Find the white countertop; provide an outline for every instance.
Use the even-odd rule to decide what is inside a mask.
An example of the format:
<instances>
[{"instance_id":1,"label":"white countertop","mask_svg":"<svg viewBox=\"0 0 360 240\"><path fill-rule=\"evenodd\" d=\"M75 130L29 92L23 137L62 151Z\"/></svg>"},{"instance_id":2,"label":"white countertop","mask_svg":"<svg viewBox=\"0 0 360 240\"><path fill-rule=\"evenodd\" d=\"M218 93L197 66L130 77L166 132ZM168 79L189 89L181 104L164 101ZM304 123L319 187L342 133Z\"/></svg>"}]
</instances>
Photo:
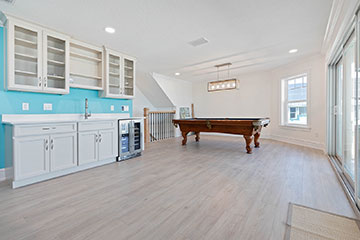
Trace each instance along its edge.
<instances>
[{"instance_id":1,"label":"white countertop","mask_svg":"<svg viewBox=\"0 0 360 240\"><path fill-rule=\"evenodd\" d=\"M72 122L78 122L101 121L111 120L128 119L144 119L141 117L130 117L130 114L126 113L119 113L115 114L93 114L87 119L85 119L83 114L2 114L2 123L5 124L14 125L37 124L55 123Z\"/></svg>"}]
</instances>

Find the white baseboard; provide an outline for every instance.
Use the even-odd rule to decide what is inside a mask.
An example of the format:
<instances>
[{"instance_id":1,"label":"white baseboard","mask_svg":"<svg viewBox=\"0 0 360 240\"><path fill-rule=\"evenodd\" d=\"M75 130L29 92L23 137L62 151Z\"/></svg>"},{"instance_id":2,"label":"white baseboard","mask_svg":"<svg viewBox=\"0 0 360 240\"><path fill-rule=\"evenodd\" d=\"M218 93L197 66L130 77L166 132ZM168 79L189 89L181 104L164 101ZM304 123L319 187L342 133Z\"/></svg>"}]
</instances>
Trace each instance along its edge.
<instances>
[{"instance_id":1,"label":"white baseboard","mask_svg":"<svg viewBox=\"0 0 360 240\"><path fill-rule=\"evenodd\" d=\"M274 135L272 135L268 138L274 140L288 143L302 146L316 149L320 150L324 152L325 152L325 144L320 142L313 141L301 139L284 136Z\"/></svg>"},{"instance_id":2,"label":"white baseboard","mask_svg":"<svg viewBox=\"0 0 360 240\"><path fill-rule=\"evenodd\" d=\"M12 178L13 174L12 168L2 168L4 169L0 169L0 181L4 181Z\"/></svg>"},{"instance_id":3,"label":"white baseboard","mask_svg":"<svg viewBox=\"0 0 360 240\"><path fill-rule=\"evenodd\" d=\"M220 133L208 132L202 132L201 131L200 136L202 135L206 135L221 136L225 136L238 137L243 138L243 135L235 134ZM260 139L271 139L271 136L267 134L261 134Z\"/></svg>"},{"instance_id":4,"label":"white baseboard","mask_svg":"<svg viewBox=\"0 0 360 240\"><path fill-rule=\"evenodd\" d=\"M262 134L260 138L261 139L269 139L283 142L293 144L307 147L316 149L321 150L325 152L325 144L318 142L300 139L283 136L275 135ZM240 137L242 138L243 136L242 135L230 134L221 133L203 132L205 133L201 133L201 135L212 135L223 136Z\"/></svg>"},{"instance_id":5,"label":"white baseboard","mask_svg":"<svg viewBox=\"0 0 360 240\"><path fill-rule=\"evenodd\" d=\"M2 181L6 180L5 169L5 168L1 169L0 170L0 181Z\"/></svg>"}]
</instances>

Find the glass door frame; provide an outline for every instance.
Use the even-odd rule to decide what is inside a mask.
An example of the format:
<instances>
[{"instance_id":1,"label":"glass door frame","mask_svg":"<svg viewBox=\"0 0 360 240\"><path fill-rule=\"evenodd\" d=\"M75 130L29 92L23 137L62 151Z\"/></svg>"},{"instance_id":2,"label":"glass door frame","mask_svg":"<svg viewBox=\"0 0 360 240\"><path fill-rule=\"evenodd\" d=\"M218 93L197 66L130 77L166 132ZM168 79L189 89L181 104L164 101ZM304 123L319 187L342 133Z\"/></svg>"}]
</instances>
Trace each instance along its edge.
<instances>
[{"instance_id":1,"label":"glass door frame","mask_svg":"<svg viewBox=\"0 0 360 240\"><path fill-rule=\"evenodd\" d=\"M346 44L350 39L354 32L355 42L355 69L360 69L359 60L360 38L360 16L357 15L353 20L346 32L345 32L343 40L337 47L328 64L328 83L327 90L328 94L327 103L327 112L328 116L327 121L327 152L334 165L343 181L344 184L353 199L354 199L358 206L360 206L360 176L359 178L360 173L359 152L360 148L359 121L360 105L359 96L360 88L358 71L356 71L355 92L356 105L355 110L355 138L354 136L355 144L355 167L354 180L347 174L344 168L344 159L339 159L336 155L336 117L335 112L336 96L336 83L337 77L336 75L337 71L336 66L341 60L345 65L344 54ZM344 132L345 124L343 120L342 127L342 144L344 147ZM344 74L345 76L345 67L343 64L343 71L342 73L343 77L342 81L345 81ZM345 87L343 82L342 94L344 95ZM342 111L344 111L344 101L342 101ZM344 113L342 118L344 121ZM343 146L342 152L344 152L344 148Z\"/></svg>"}]
</instances>

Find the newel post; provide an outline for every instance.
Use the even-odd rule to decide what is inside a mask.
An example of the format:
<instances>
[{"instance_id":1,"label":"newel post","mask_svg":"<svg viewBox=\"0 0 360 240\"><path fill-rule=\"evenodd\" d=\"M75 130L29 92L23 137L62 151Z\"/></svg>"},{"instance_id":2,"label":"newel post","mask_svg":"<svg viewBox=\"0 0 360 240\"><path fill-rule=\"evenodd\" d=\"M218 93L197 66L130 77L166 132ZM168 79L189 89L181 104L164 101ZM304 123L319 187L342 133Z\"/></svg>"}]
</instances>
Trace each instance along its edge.
<instances>
[{"instance_id":1,"label":"newel post","mask_svg":"<svg viewBox=\"0 0 360 240\"><path fill-rule=\"evenodd\" d=\"M144 108L144 142L147 143L149 142L149 108Z\"/></svg>"}]
</instances>

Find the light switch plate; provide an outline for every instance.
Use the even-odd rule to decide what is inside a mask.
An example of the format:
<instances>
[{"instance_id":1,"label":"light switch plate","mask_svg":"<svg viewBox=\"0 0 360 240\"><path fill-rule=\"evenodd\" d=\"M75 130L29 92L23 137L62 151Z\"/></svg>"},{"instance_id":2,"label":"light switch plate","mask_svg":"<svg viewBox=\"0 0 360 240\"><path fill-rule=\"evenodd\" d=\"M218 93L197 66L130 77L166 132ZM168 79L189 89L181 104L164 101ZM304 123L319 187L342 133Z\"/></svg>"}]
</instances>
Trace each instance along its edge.
<instances>
[{"instance_id":1,"label":"light switch plate","mask_svg":"<svg viewBox=\"0 0 360 240\"><path fill-rule=\"evenodd\" d=\"M129 106L127 105L123 105L122 107L122 111L129 111Z\"/></svg>"},{"instance_id":2,"label":"light switch plate","mask_svg":"<svg viewBox=\"0 0 360 240\"><path fill-rule=\"evenodd\" d=\"M113 111L114 111L114 105L111 105L110 110Z\"/></svg>"},{"instance_id":3,"label":"light switch plate","mask_svg":"<svg viewBox=\"0 0 360 240\"><path fill-rule=\"evenodd\" d=\"M43 110L46 111L52 111L52 104L50 103L44 103L43 106Z\"/></svg>"},{"instance_id":4,"label":"light switch plate","mask_svg":"<svg viewBox=\"0 0 360 240\"><path fill-rule=\"evenodd\" d=\"M22 110L24 111L28 111L29 109L29 103L27 103L23 102L22 105Z\"/></svg>"}]
</instances>

